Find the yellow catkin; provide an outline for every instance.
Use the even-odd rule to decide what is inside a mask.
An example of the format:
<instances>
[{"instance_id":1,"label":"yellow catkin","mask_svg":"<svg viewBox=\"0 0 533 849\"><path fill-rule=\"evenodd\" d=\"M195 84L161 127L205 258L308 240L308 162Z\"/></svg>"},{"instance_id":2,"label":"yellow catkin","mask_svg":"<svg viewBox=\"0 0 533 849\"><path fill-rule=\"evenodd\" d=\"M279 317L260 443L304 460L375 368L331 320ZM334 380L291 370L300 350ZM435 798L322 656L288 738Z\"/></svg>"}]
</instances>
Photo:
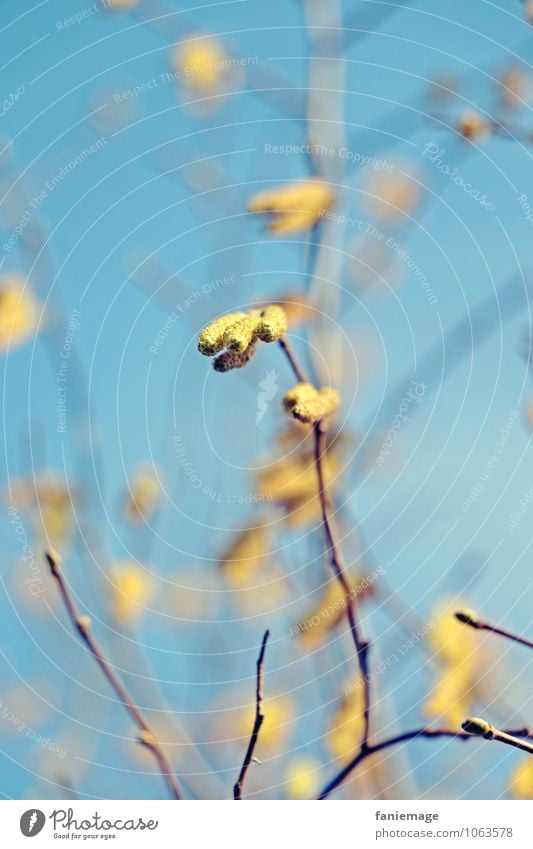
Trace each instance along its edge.
<instances>
[{"instance_id":1,"label":"yellow catkin","mask_svg":"<svg viewBox=\"0 0 533 849\"><path fill-rule=\"evenodd\" d=\"M226 372L236 368L241 368L249 362L255 351L255 343L260 340L268 343L279 340L287 328L287 320L284 308L277 304L273 304L261 309L254 308L244 312L229 313L210 322L200 333L198 343L199 352L207 356L213 356L226 349L213 363L214 369L220 372Z\"/></svg>"},{"instance_id":2,"label":"yellow catkin","mask_svg":"<svg viewBox=\"0 0 533 849\"><path fill-rule=\"evenodd\" d=\"M318 391L309 383L299 383L285 394L283 401L284 409L295 418L304 423L314 423L333 413L340 403L340 397L337 391L331 388L324 388Z\"/></svg>"},{"instance_id":3,"label":"yellow catkin","mask_svg":"<svg viewBox=\"0 0 533 849\"><path fill-rule=\"evenodd\" d=\"M16 275L8 274L0 276L0 351L5 351L18 346L25 342L30 337L37 327L38 313L38 305L30 292L26 281Z\"/></svg>"},{"instance_id":4,"label":"yellow catkin","mask_svg":"<svg viewBox=\"0 0 533 849\"><path fill-rule=\"evenodd\" d=\"M258 193L250 199L248 207L251 212L258 213L266 213L270 216L268 228L273 235L288 235L312 229L334 205L335 197L333 190L327 183L319 180L304 180Z\"/></svg>"},{"instance_id":5,"label":"yellow catkin","mask_svg":"<svg viewBox=\"0 0 533 849\"><path fill-rule=\"evenodd\" d=\"M224 343L228 350L240 353L244 352L249 346L254 336L255 328L255 322L248 314L242 318L234 322L226 329L223 339Z\"/></svg>"},{"instance_id":6,"label":"yellow catkin","mask_svg":"<svg viewBox=\"0 0 533 849\"><path fill-rule=\"evenodd\" d=\"M234 312L218 317L208 324L200 333L198 343L198 349L204 356L212 356L223 350L225 346L224 337L226 330L234 323L246 317L246 314L242 312Z\"/></svg>"},{"instance_id":7,"label":"yellow catkin","mask_svg":"<svg viewBox=\"0 0 533 849\"><path fill-rule=\"evenodd\" d=\"M279 340L287 330L287 317L285 311L281 305L271 305L263 309L256 324L255 331L258 338L265 342L270 343Z\"/></svg>"}]
</instances>

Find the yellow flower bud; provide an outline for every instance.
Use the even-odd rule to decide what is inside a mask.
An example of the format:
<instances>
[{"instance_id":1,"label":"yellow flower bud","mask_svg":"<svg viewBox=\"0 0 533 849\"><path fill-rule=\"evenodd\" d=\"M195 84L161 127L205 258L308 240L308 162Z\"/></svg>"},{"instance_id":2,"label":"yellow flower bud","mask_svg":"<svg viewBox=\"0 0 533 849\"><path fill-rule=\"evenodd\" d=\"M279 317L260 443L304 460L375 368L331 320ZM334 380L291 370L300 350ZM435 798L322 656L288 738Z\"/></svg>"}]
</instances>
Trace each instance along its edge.
<instances>
[{"instance_id":1,"label":"yellow flower bud","mask_svg":"<svg viewBox=\"0 0 533 849\"><path fill-rule=\"evenodd\" d=\"M245 318L247 314L240 312L224 314L211 322L201 331L198 342L198 349L204 356L212 356L216 354L225 347L224 336L227 329L233 324L241 319Z\"/></svg>"},{"instance_id":2,"label":"yellow flower bud","mask_svg":"<svg viewBox=\"0 0 533 849\"><path fill-rule=\"evenodd\" d=\"M283 401L284 409L298 420L305 423L314 423L333 413L340 403L340 397L336 390L329 388L324 388L318 391L309 383L299 383L285 394Z\"/></svg>"},{"instance_id":3,"label":"yellow flower bud","mask_svg":"<svg viewBox=\"0 0 533 849\"><path fill-rule=\"evenodd\" d=\"M285 311L281 305L270 305L262 311L256 325L256 334L263 342L273 342L279 340L287 330L287 317Z\"/></svg>"},{"instance_id":4,"label":"yellow flower bud","mask_svg":"<svg viewBox=\"0 0 533 849\"><path fill-rule=\"evenodd\" d=\"M224 343L228 350L242 353L247 349L251 342L254 335L255 323L247 314L244 317L233 323L227 328L224 334Z\"/></svg>"}]
</instances>

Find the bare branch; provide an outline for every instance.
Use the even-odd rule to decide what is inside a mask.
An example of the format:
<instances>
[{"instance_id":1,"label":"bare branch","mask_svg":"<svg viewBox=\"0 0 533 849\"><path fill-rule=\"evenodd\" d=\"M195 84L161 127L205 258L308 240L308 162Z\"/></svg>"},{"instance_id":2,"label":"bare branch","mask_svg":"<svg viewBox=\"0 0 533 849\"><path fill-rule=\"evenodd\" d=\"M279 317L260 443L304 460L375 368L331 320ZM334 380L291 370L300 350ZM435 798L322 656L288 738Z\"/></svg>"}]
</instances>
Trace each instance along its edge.
<instances>
[{"instance_id":1,"label":"bare branch","mask_svg":"<svg viewBox=\"0 0 533 849\"><path fill-rule=\"evenodd\" d=\"M249 767L252 760L258 762L254 758L254 752L258 739L260 730L264 720L264 715L262 711L263 687L263 668L266 646L270 633L268 629L264 634L257 662L256 693L256 713L253 727L250 739L238 779L234 787L233 795L235 800L242 800L242 787Z\"/></svg>"},{"instance_id":2,"label":"bare branch","mask_svg":"<svg viewBox=\"0 0 533 849\"><path fill-rule=\"evenodd\" d=\"M72 624L91 653L127 711L140 730L139 741L151 751L173 798L177 800L181 799L182 793L178 780L174 774L166 756L159 743L153 731L112 666L91 634L91 621L88 616L80 615L76 608L72 596L62 575L59 556L55 552L45 551L45 557L51 572L57 583L64 604Z\"/></svg>"}]
</instances>

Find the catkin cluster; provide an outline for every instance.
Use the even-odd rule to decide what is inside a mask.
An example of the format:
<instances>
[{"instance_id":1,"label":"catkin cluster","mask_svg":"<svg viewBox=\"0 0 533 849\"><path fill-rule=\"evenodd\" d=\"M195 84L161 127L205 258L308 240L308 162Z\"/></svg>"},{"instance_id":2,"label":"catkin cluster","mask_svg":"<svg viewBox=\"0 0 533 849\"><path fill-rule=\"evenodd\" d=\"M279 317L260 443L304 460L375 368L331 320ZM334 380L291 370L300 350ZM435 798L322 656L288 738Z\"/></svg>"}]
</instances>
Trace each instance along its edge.
<instances>
[{"instance_id":1,"label":"catkin cluster","mask_svg":"<svg viewBox=\"0 0 533 849\"><path fill-rule=\"evenodd\" d=\"M205 356L216 356L213 366L216 371L224 372L243 367L253 356L257 341L272 342L279 340L286 330L287 320L284 309L278 305L270 305L262 309L252 309L246 312L235 312L224 315L211 322L201 331L198 342L198 350Z\"/></svg>"},{"instance_id":2,"label":"catkin cluster","mask_svg":"<svg viewBox=\"0 0 533 849\"><path fill-rule=\"evenodd\" d=\"M283 401L283 405L286 411L299 421L310 424L318 421L334 412L340 403L340 397L337 391L331 388L325 388L318 390L309 383L299 383L285 394Z\"/></svg>"}]
</instances>

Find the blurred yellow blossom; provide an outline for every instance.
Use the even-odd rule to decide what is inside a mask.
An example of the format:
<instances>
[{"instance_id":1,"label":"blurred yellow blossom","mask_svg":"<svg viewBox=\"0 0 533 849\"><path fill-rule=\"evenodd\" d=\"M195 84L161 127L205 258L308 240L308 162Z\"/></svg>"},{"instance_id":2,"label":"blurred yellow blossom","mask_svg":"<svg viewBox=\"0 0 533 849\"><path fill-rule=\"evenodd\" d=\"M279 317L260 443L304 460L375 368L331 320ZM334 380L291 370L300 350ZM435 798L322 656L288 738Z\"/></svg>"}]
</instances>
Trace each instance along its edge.
<instances>
[{"instance_id":1,"label":"blurred yellow blossom","mask_svg":"<svg viewBox=\"0 0 533 849\"><path fill-rule=\"evenodd\" d=\"M249 210L254 213L269 213L269 221L268 226L269 232L275 235L289 235L309 230L315 227L328 210L332 208L335 198L332 188L323 181L310 179L278 187L274 189L261 192L253 196L249 203Z\"/></svg>"},{"instance_id":2,"label":"blurred yellow blossom","mask_svg":"<svg viewBox=\"0 0 533 849\"><path fill-rule=\"evenodd\" d=\"M128 10L133 8L139 5L140 0L103 0L103 6L106 10L111 11L117 11Z\"/></svg>"},{"instance_id":3,"label":"blurred yellow blossom","mask_svg":"<svg viewBox=\"0 0 533 849\"><path fill-rule=\"evenodd\" d=\"M22 278L13 274L0 275L0 350L4 351L22 344L31 336L37 326L39 311L38 304L29 290L27 282Z\"/></svg>"},{"instance_id":4,"label":"blurred yellow blossom","mask_svg":"<svg viewBox=\"0 0 533 849\"><path fill-rule=\"evenodd\" d=\"M175 45L172 54L172 64L179 73L181 82L191 93L199 95L208 95L217 93L224 82L228 71L233 65L219 41L213 37L202 33L198 33L191 36L185 41Z\"/></svg>"},{"instance_id":5,"label":"blurred yellow blossom","mask_svg":"<svg viewBox=\"0 0 533 849\"><path fill-rule=\"evenodd\" d=\"M402 170L397 169L393 172L375 172L367 179L362 200L363 205L378 219L391 223L402 222L415 211L420 199L420 187L415 178Z\"/></svg>"},{"instance_id":6,"label":"blurred yellow blossom","mask_svg":"<svg viewBox=\"0 0 533 849\"><path fill-rule=\"evenodd\" d=\"M270 537L267 525L262 524L246 528L239 532L230 546L221 557L220 564L226 579L233 588L243 588L248 587L252 578L260 572L267 565L270 551Z\"/></svg>"},{"instance_id":7,"label":"blurred yellow blossom","mask_svg":"<svg viewBox=\"0 0 533 849\"><path fill-rule=\"evenodd\" d=\"M133 523L138 524L144 519L149 519L154 512L158 505L161 497L161 487L158 477L151 468L144 470L140 470L134 475L129 493L125 500L124 507L124 512L127 519Z\"/></svg>"},{"instance_id":8,"label":"blurred yellow blossom","mask_svg":"<svg viewBox=\"0 0 533 849\"><path fill-rule=\"evenodd\" d=\"M346 687L336 710L326 738L327 749L331 756L339 759L343 762L348 761L354 754L358 750L364 726L364 688L361 680L357 678L355 682Z\"/></svg>"},{"instance_id":9,"label":"blurred yellow blossom","mask_svg":"<svg viewBox=\"0 0 533 849\"><path fill-rule=\"evenodd\" d=\"M511 774L509 790L515 799L524 800L533 800L533 759L529 757L525 760L521 761Z\"/></svg>"},{"instance_id":10,"label":"blurred yellow blossom","mask_svg":"<svg viewBox=\"0 0 533 849\"><path fill-rule=\"evenodd\" d=\"M424 706L424 713L431 717L440 718L458 730L462 723L471 713L475 697L479 694L479 681L483 676L486 666L484 653L480 646L479 634L473 629L467 627L456 619L455 610L468 609L468 605L456 601L439 605L431 618L435 626L429 636L435 659L439 667L437 680Z\"/></svg>"},{"instance_id":11,"label":"blurred yellow blossom","mask_svg":"<svg viewBox=\"0 0 533 849\"><path fill-rule=\"evenodd\" d=\"M286 769L284 777L284 794L290 799L302 800L315 798L320 790L320 764L316 759L309 757L301 757L292 761Z\"/></svg>"},{"instance_id":12,"label":"blurred yellow blossom","mask_svg":"<svg viewBox=\"0 0 533 849\"><path fill-rule=\"evenodd\" d=\"M286 411L298 420L304 423L314 423L333 413L340 403L340 397L337 391L331 388L323 388L319 390L309 383L299 383L286 393L283 399L283 405Z\"/></svg>"},{"instance_id":13,"label":"blurred yellow blossom","mask_svg":"<svg viewBox=\"0 0 533 849\"><path fill-rule=\"evenodd\" d=\"M151 599L154 591L154 582L152 576L143 568L134 562L124 561L116 564L111 573L111 605L114 615L121 624L128 624L144 614L144 609Z\"/></svg>"},{"instance_id":14,"label":"blurred yellow blossom","mask_svg":"<svg viewBox=\"0 0 533 849\"><path fill-rule=\"evenodd\" d=\"M74 529L74 520L73 505L76 499L76 491L52 472L45 472L33 479L23 479L10 483L9 495L11 502L17 509L27 512L42 545L64 549L71 539Z\"/></svg>"}]
</instances>

